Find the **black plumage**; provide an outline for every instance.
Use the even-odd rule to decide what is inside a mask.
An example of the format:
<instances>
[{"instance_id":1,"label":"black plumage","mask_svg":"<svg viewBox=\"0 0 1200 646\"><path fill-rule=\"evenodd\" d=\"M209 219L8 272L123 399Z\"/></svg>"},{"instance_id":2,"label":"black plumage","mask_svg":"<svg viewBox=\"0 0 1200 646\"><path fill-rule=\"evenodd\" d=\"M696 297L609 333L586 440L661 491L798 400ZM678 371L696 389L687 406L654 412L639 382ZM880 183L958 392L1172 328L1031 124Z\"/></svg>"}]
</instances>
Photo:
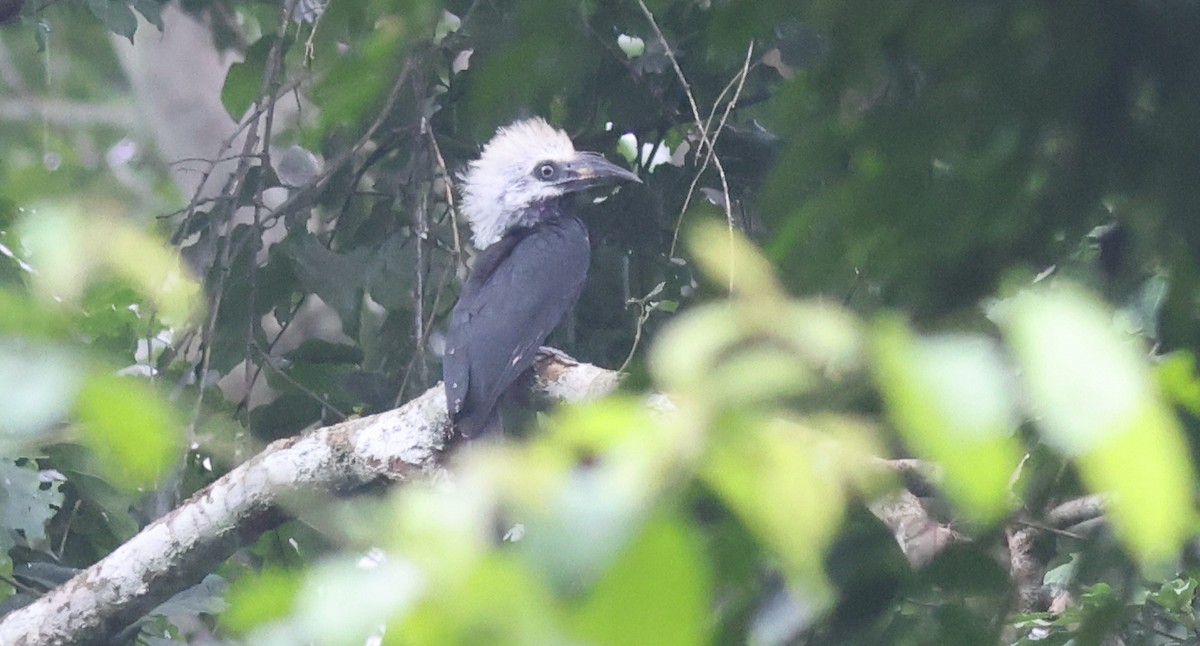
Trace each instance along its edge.
<instances>
[{"instance_id":1,"label":"black plumage","mask_svg":"<svg viewBox=\"0 0 1200 646\"><path fill-rule=\"evenodd\" d=\"M534 117L500 129L462 178L463 210L471 226L475 246L482 250L451 314L443 359L443 373L448 411L459 432L468 440L501 428L498 406L505 393L532 363L538 349L578 299L585 281L590 257L587 229L572 211L569 193L620 181L640 182L635 173L611 163L597 153L576 151L567 134Z\"/></svg>"},{"instance_id":2,"label":"black plumage","mask_svg":"<svg viewBox=\"0 0 1200 646\"><path fill-rule=\"evenodd\" d=\"M543 205L547 218L533 226L516 229L481 253L451 315L443 367L448 407L460 433L470 439L500 428L498 405L503 394L532 363L537 351L577 300L585 282L590 256L587 230L577 216L561 213L562 205Z\"/></svg>"}]
</instances>

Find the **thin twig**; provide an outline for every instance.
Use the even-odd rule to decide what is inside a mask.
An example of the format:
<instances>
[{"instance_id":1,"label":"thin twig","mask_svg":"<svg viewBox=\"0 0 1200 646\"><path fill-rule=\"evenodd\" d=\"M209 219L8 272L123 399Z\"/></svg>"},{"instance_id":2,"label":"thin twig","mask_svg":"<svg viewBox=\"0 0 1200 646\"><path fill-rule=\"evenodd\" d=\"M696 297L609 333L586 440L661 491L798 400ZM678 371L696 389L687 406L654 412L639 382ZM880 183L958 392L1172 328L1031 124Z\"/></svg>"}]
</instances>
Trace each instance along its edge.
<instances>
[{"instance_id":1,"label":"thin twig","mask_svg":"<svg viewBox=\"0 0 1200 646\"><path fill-rule=\"evenodd\" d=\"M274 90L278 83L278 77L283 71L283 49L281 45L284 41L289 23L299 3L294 1L280 23L264 74L262 91L260 95L260 102L265 96L265 105L260 164L262 169L272 168L270 149L274 130L274 121L278 98L283 94ZM257 308L257 276L259 264L256 259L250 263L249 289L245 341L245 348L256 347L255 334L256 325L262 325L254 319ZM257 178L253 201L253 240L257 248L262 248L264 196L266 188L266 172L260 172ZM245 429L252 433L252 418L249 411L249 402L262 369L255 370L254 361L246 361L244 371L245 386L240 406L245 412Z\"/></svg>"},{"instance_id":2,"label":"thin twig","mask_svg":"<svg viewBox=\"0 0 1200 646\"><path fill-rule=\"evenodd\" d=\"M635 337L632 343L629 351L625 359L616 371L623 374L634 357L641 340L644 326L653 310L644 304L640 306L640 311L636 325L635 332Z\"/></svg>"},{"instance_id":3,"label":"thin twig","mask_svg":"<svg viewBox=\"0 0 1200 646\"><path fill-rule=\"evenodd\" d=\"M722 133L727 121L728 116L740 97L749 69L749 65L753 48L752 42L747 50L747 56L742 69L728 82L714 103L704 126L706 130L711 127L717 109L726 93L733 89L735 93L728 103L717 128L713 133L712 142L714 146ZM710 162L719 162L714 148L707 148L699 170L694 176L687 192L673 232L672 242L668 257L674 257L683 219L699 181ZM726 189L725 196L725 202L727 222L732 230L733 223L730 196Z\"/></svg>"},{"instance_id":4,"label":"thin twig","mask_svg":"<svg viewBox=\"0 0 1200 646\"><path fill-rule=\"evenodd\" d=\"M425 283L426 273L425 242L429 232L428 209L429 193L425 190L420 190L416 207L416 223L414 272L415 284L414 331L415 351L413 356L417 359L420 370L420 377L423 382L428 382L428 363L426 359L426 337L424 324L425 316Z\"/></svg>"},{"instance_id":5,"label":"thin twig","mask_svg":"<svg viewBox=\"0 0 1200 646\"><path fill-rule=\"evenodd\" d=\"M258 352L260 361L265 365L273 372L289 384L301 391L306 395L337 416L339 421L343 421L348 418L348 415L335 406L326 398L296 380L272 363L269 356L256 346L252 346L256 352Z\"/></svg>"},{"instance_id":6,"label":"thin twig","mask_svg":"<svg viewBox=\"0 0 1200 646\"><path fill-rule=\"evenodd\" d=\"M652 14L643 0L638 0L638 4L655 33L683 88L693 115L694 122L699 131L702 143L712 152L713 162L718 171L724 196L724 204L729 234L732 241L734 223L732 205L727 176L720 158L716 155L714 140L710 138L701 115L696 99L672 49ZM746 62L743 67L743 76L748 68L753 49L753 41L748 49ZM729 287L732 292L733 278L733 254L730 254L730 264ZM736 96L731 103L736 101ZM741 86L739 83L739 95Z\"/></svg>"},{"instance_id":7,"label":"thin twig","mask_svg":"<svg viewBox=\"0 0 1200 646\"><path fill-rule=\"evenodd\" d=\"M430 125L427 130L429 140L443 178L445 198L449 215L451 219L451 226L454 244L453 252L457 263L464 263L464 259L458 226L456 203L454 197L453 176L448 169L432 126Z\"/></svg>"},{"instance_id":8,"label":"thin twig","mask_svg":"<svg viewBox=\"0 0 1200 646\"><path fill-rule=\"evenodd\" d=\"M201 195L217 165L223 161L236 159L240 161L247 155L250 148L243 147L243 154L228 157L224 157L224 153L232 148L234 142L243 132L258 124L265 108L264 104L256 102L254 110L245 118L236 125L235 129L222 143L213 159L196 161L205 161L208 165L208 169L201 171L201 178L190 200L183 218L170 239L172 244L178 244L191 219L195 214L196 207L203 203ZM280 92L284 94L300 84L298 80L293 80L281 86ZM227 191L223 191L223 195L237 195Z\"/></svg>"},{"instance_id":9,"label":"thin twig","mask_svg":"<svg viewBox=\"0 0 1200 646\"><path fill-rule=\"evenodd\" d=\"M427 339L432 330L446 286L449 284L450 272L460 265L465 266L466 257L459 234L456 203L454 196L453 174L449 170L441 151L438 141L431 124L423 120L422 125L427 136L437 164L434 175L440 174L443 179L444 198L446 202L446 211L449 216L454 245L452 251L454 261L443 268L433 300L423 321L418 323L421 327L419 334L421 339ZM393 404L398 406L402 401L414 368L416 357L423 351L419 346L417 352L406 366ZM422 376L427 382L428 376Z\"/></svg>"},{"instance_id":10,"label":"thin twig","mask_svg":"<svg viewBox=\"0 0 1200 646\"><path fill-rule=\"evenodd\" d=\"M455 267L454 263L447 263L443 267L437 290L429 310L430 313L426 320L423 333L427 338L431 331L446 287L449 283L450 274ZM402 405L407 387L415 362L415 358L410 358L398 389L393 406Z\"/></svg>"},{"instance_id":11,"label":"thin twig","mask_svg":"<svg viewBox=\"0 0 1200 646\"><path fill-rule=\"evenodd\" d=\"M320 172L306 185L296 190L282 203L273 209L272 214L264 221L268 225L286 213L297 204L309 199L311 195L323 188L332 176L350 161L369 144L392 110L403 88L406 84L413 65L413 58L409 57L390 91L377 117L356 142L332 161L325 165Z\"/></svg>"},{"instance_id":12,"label":"thin twig","mask_svg":"<svg viewBox=\"0 0 1200 646\"><path fill-rule=\"evenodd\" d=\"M206 379L211 368L213 337L222 302L227 278L230 271L230 261L234 254L233 228L229 227L217 261L220 269L210 301L210 312L204 327L200 377L197 397L187 430L188 444L192 443L201 413L207 384ZM233 198L240 194L251 167L250 160L258 158L253 152L259 140L258 132L261 121L258 117L250 119L237 169L226 185L224 194ZM260 85L259 95L255 102L254 114L260 115L273 110L274 102L263 100L277 84L275 80L282 66L278 64L281 59L282 38L277 38L273 45ZM235 201L231 198L225 218L225 223L231 223L237 208ZM281 21L280 31L286 29L288 18L286 12ZM210 224L216 235L217 219ZM184 222L191 217L194 211L189 211ZM231 144L236 133L228 141L227 147ZM194 198L199 198L199 186ZM263 144L264 149L269 146L269 141ZM186 224L181 224L182 231Z\"/></svg>"},{"instance_id":13,"label":"thin twig","mask_svg":"<svg viewBox=\"0 0 1200 646\"><path fill-rule=\"evenodd\" d=\"M1011 522L1017 525L1044 531L1065 537L1074 539L1081 540L1085 537L1077 533L1057 528L1047 524L1026 519L1016 519Z\"/></svg>"},{"instance_id":14,"label":"thin twig","mask_svg":"<svg viewBox=\"0 0 1200 646\"><path fill-rule=\"evenodd\" d=\"M635 329L635 337L626 358L617 370L618 373L623 373L633 358L641 340L644 326L653 312L658 309L660 301L653 300L662 293L665 287L665 282L659 282L646 295L639 298L627 298L626 305L637 305L639 309L639 314Z\"/></svg>"},{"instance_id":15,"label":"thin twig","mask_svg":"<svg viewBox=\"0 0 1200 646\"><path fill-rule=\"evenodd\" d=\"M67 518L56 556L60 558L65 553L66 544L73 522L77 515L82 502L82 500L76 500Z\"/></svg>"}]
</instances>

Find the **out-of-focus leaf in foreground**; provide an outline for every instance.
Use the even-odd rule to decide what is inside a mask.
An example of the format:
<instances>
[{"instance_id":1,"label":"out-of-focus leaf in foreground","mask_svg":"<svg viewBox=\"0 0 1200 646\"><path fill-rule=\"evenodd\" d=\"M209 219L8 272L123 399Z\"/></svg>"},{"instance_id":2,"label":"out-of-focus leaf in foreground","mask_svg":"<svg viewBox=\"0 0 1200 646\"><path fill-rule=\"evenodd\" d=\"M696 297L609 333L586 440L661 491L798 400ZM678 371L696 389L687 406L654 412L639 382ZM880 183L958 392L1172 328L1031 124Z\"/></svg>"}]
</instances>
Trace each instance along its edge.
<instances>
[{"instance_id":1,"label":"out-of-focus leaf in foreground","mask_svg":"<svg viewBox=\"0 0 1200 646\"><path fill-rule=\"evenodd\" d=\"M832 416L806 420L781 419L747 420L727 430L713 448L702 475L726 504L779 559L794 588L812 598L820 598L826 585L823 569L823 556L839 530L854 488L870 471L866 466L871 455L878 454L866 428L842 417Z\"/></svg>"},{"instance_id":2,"label":"out-of-focus leaf in foreground","mask_svg":"<svg viewBox=\"0 0 1200 646\"><path fill-rule=\"evenodd\" d=\"M1111 313L1097 298L1070 284L1022 293L1000 306L997 317L1018 361L1035 407L1036 421L1045 441L1075 461L1089 489L1112 494L1109 517L1119 537L1144 562L1159 563L1172 557L1194 526L1195 516L1191 498L1195 480L1178 420L1164 401L1151 375L1140 339L1118 333Z\"/></svg>"},{"instance_id":3,"label":"out-of-focus leaf in foreground","mask_svg":"<svg viewBox=\"0 0 1200 646\"><path fill-rule=\"evenodd\" d=\"M694 452L689 439L679 428L660 423L638 401L613 399L559 413L541 441L497 457L505 458L505 464L488 465L508 494L511 517L526 528L525 536L517 545L518 550L557 591L574 592L594 581L624 549L688 457Z\"/></svg>"},{"instance_id":4,"label":"out-of-focus leaf in foreground","mask_svg":"<svg viewBox=\"0 0 1200 646\"><path fill-rule=\"evenodd\" d=\"M21 239L30 251L30 264L35 268L34 283L37 293L44 298L77 302L89 284L103 275L115 276L127 281L139 290L154 307L159 318L168 325L184 325L197 312L199 288L180 263L178 256L165 245L134 225L104 211L102 205L84 215L80 207L69 204L50 204L31 212L20 224Z\"/></svg>"},{"instance_id":5,"label":"out-of-focus leaf in foreground","mask_svg":"<svg viewBox=\"0 0 1200 646\"><path fill-rule=\"evenodd\" d=\"M157 394L149 384L131 377L120 377L108 374L92 374L82 386L76 404L77 414L86 431L83 439L100 456L105 467L123 476L112 481L138 486L152 484L179 455L183 443L182 426L174 412Z\"/></svg>"},{"instance_id":6,"label":"out-of-focus leaf in foreground","mask_svg":"<svg viewBox=\"0 0 1200 646\"><path fill-rule=\"evenodd\" d=\"M660 333L649 360L655 379L678 404L677 414L708 431L700 477L766 548L776 555L795 590L814 600L825 595L823 555L841 526L847 504L871 470L863 467L871 456L880 454L870 427L854 416L830 413L800 417L795 412L799 401L832 399L819 394L837 391L862 365L864 338L860 321L835 304L818 301L795 301L782 291L768 263L741 234L716 223L704 223L694 229L689 241L700 266L715 284L732 288L733 297L725 302L697 307L675 319Z\"/></svg>"},{"instance_id":7,"label":"out-of-focus leaf in foreground","mask_svg":"<svg viewBox=\"0 0 1200 646\"><path fill-rule=\"evenodd\" d=\"M688 646L705 643L710 609L711 573L698 537L688 533L680 519L665 519L647 525L595 586L575 619L576 630L586 643L618 645L633 643Z\"/></svg>"},{"instance_id":8,"label":"out-of-focus leaf in foreground","mask_svg":"<svg viewBox=\"0 0 1200 646\"><path fill-rule=\"evenodd\" d=\"M690 236L689 245L709 279L720 286L731 285L736 296L728 302L697 307L679 317L663 330L651 351L650 361L657 383L673 395L692 399L703 407L741 406L804 394L822 385L822 379L837 382L861 366L864 343L861 322L846 310L830 302L792 300L783 292L764 258L743 235L712 221L697 225Z\"/></svg>"},{"instance_id":9,"label":"out-of-focus leaf in foreground","mask_svg":"<svg viewBox=\"0 0 1200 646\"><path fill-rule=\"evenodd\" d=\"M942 465L946 492L968 516L981 522L996 521L1009 509L1009 483L1022 453L1012 435L1017 419L1008 370L994 341L982 336L951 335L917 338L901 320L889 317L875 325L875 374L893 420L908 444L919 455Z\"/></svg>"},{"instance_id":10,"label":"out-of-focus leaf in foreground","mask_svg":"<svg viewBox=\"0 0 1200 646\"><path fill-rule=\"evenodd\" d=\"M61 421L70 410L76 394L85 362L77 355L63 348L39 341L0 336L0 436L6 444L20 441L47 430L53 425Z\"/></svg>"},{"instance_id":11,"label":"out-of-focus leaf in foreground","mask_svg":"<svg viewBox=\"0 0 1200 646\"><path fill-rule=\"evenodd\" d=\"M689 236L689 247L705 274L716 284L726 286L739 295L755 300L778 298L783 292L768 261L740 231L713 221L705 221L698 224Z\"/></svg>"},{"instance_id":12,"label":"out-of-focus leaf in foreground","mask_svg":"<svg viewBox=\"0 0 1200 646\"><path fill-rule=\"evenodd\" d=\"M241 577L234 581L228 592L227 599L229 610L222 615L222 625L240 634L248 632L256 626L267 624L273 620L284 618L293 611L301 579L298 573L268 569L260 572L255 577Z\"/></svg>"}]
</instances>

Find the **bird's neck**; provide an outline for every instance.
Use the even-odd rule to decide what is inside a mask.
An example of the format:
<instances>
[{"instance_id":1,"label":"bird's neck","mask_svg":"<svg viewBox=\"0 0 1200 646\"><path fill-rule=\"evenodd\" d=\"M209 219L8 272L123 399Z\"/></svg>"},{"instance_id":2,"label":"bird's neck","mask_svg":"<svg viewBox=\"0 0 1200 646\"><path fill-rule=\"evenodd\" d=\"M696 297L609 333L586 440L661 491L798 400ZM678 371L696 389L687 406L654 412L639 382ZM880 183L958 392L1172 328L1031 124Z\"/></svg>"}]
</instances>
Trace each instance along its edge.
<instances>
[{"instance_id":1,"label":"bird's neck","mask_svg":"<svg viewBox=\"0 0 1200 646\"><path fill-rule=\"evenodd\" d=\"M570 204L562 195L534 202L519 211L513 219L511 228L522 227L526 228L535 226L540 223L556 219L568 214Z\"/></svg>"},{"instance_id":2,"label":"bird's neck","mask_svg":"<svg viewBox=\"0 0 1200 646\"><path fill-rule=\"evenodd\" d=\"M483 249L516 232L536 227L541 224L554 221L572 215L574 210L570 202L562 195L533 202L492 221L491 226L475 226L475 241L477 248Z\"/></svg>"},{"instance_id":3,"label":"bird's neck","mask_svg":"<svg viewBox=\"0 0 1200 646\"><path fill-rule=\"evenodd\" d=\"M526 206L513 214L503 235L504 237L517 230L534 228L544 223L551 222L570 215L572 211L569 202L560 196L537 201Z\"/></svg>"}]
</instances>

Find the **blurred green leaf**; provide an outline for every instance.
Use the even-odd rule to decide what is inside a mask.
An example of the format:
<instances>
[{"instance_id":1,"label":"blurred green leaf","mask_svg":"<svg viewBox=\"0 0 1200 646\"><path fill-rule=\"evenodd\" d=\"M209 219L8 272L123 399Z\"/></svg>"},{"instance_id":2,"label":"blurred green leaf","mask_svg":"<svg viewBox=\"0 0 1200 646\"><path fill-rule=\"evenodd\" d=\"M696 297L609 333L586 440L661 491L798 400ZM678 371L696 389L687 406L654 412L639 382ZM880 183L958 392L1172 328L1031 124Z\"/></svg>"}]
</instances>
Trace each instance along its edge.
<instances>
[{"instance_id":1,"label":"blurred green leaf","mask_svg":"<svg viewBox=\"0 0 1200 646\"><path fill-rule=\"evenodd\" d=\"M520 562L504 554L497 553L490 558L477 563L466 578L439 592L432 601L420 604L402 620L388 625L388 643L398 643L434 646L445 644L494 644L501 646L566 643L559 631L560 611L556 598L548 593Z\"/></svg>"},{"instance_id":2,"label":"blurred green leaf","mask_svg":"<svg viewBox=\"0 0 1200 646\"><path fill-rule=\"evenodd\" d=\"M743 418L738 420L712 449L701 475L726 504L780 560L792 585L817 599L829 594L822 566L823 555L839 529L853 486L871 471L865 467L876 450L864 428L847 420L792 420L780 418L761 420Z\"/></svg>"},{"instance_id":3,"label":"blurred green leaf","mask_svg":"<svg viewBox=\"0 0 1200 646\"><path fill-rule=\"evenodd\" d=\"M1196 481L1179 424L1151 379L1146 357L1138 339L1120 335L1114 327L1112 313L1091 295L1074 286L1067 284L1025 292L999 307L1000 324L1011 345L1036 408L1038 426L1045 441L1075 460L1090 490L1112 494L1109 517L1122 541L1144 562L1161 563L1173 556L1183 540L1192 533L1195 519L1190 493Z\"/></svg>"},{"instance_id":4,"label":"blurred green leaf","mask_svg":"<svg viewBox=\"0 0 1200 646\"><path fill-rule=\"evenodd\" d=\"M647 524L589 592L586 600L576 612L572 623L579 638L586 643L620 645L633 643L683 646L706 643L709 623L712 582L702 545L682 519L668 515L656 518Z\"/></svg>"},{"instance_id":5,"label":"blurred green leaf","mask_svg":"<svg viewBox=\"0 0 1200 646\"><path fill-rule=\"evenodd\" d=\"M182 456L182 426L174 411L147 383L134 379L98 373L90 375L82 385L76 405L76 411L85 430L84 441L101 457L103 466L109 473L122 475L112 481L130 487L152 485L174 461Z\"/></svg>"},{"instance_id":6,"label":"blurred green leaf","mask_svg":"<svg viewBox=\"0 0 1200 646\"><path fill-rule=\"evenodd\" d=\"M723 287L728 287L741 296L760 301L780 298L782 291L775 278L774 271L762 254L751 244L739 230L726 224L713 221L703 221L695 225L689 236L689 247L710 281Z\"/></svg>"},{"instance_id":7,"label":"blurred green leaf","mask_svg":"<svg viewBox=\"0 0 1200 646\"><path fill-rule=\"evenodd\" d=\"M671 477L691 459L695 447L687 429L657 422L639 402L615 398L560 412L551 423L549 437L524 449L495 456L508 462L486 465L497 473L502 490L508 494L514 518L525 526L525 536L515 547L559 592L576 592L605 570L631 539L646 514L671 481Z\"/></svg>"},{"instance_id":8,"label":"blurred green leaf","mask_svg":"<svg viewBox=\"0 0 1200 646\"><path fill-rule=\"evenodd\" d=\"M1190 352L1179 350L1163 356L1153 369L1159 386L1166 396L1195 416L1200 416L1200 376L1197 372L1195 355Z\"/></svg>"},{"instance_id":9,"label":"blurred green leaf","mask_svg":"<svg viewBox=\"0 0 1200 646\"><path fill-rule=\"evenodd\" d=\"M887 316L876 323L874 338L876 379L888 405L888 412L910 447L920 456L932 460L944 469L945 490L967 515L979 521L992 522L1003 516L1011 506L1010 482L1022 455L1021 447L1012 437L1018 421L1015 397L1011 390L1011 375L995 343L983 336L945 335L921 338L915 336L900 319Z\"/></svg>"},{"instance_id":10,"label":"blurred green leaf","mask_svg":"<svg viewBox=\"0 0 1200 646\"><path fill-rule=\"evenodd\" d=\"M38 341L27 341L19 337L0 336L0 436L3 442L30 442L32 436L49 430L53 425L63 422L70 411L79 388L86 362L69 349Z\"/></svg>"},{"instance_id":11,"label":"blurred green leaf","mask_svg":"<svg viewBox=\"0 0 1200 646\"><path fill-rule=\"evenodd\" d=\"M101 205L94 206L85 218L83 207L75 203L53 203L45 205L37 214L22 219L21 228L30 251L30 261L35 267L34 283L38 295L47 301L62 300L74 303L79 301L89 285L99 277L96 272L102 269L129 282L153 305L158 316L167 324L182 325L188 323L198 308L199 288L182 266L176 253L130 222L117 219Z\"/></svg>"},{"instance_id":12,"label":"blurred green leaf","mask_svg":"<svg viewBox=\"0 0 1200 646\"><path fill-rule=\"evenodd\" d=\"M221 624L238 634L246 634L256 626L266 624L274 620L286 617L294 609L302 577L300 573L270 569L258 573L252 577L239 577L231 585L226 596L228 610L221 615Z\"/></svg>"},{"instance_id":13,"label":"blurred green leaf","mask_svg":"<svg viewBox=\"0 0 1200 646\"><path fill-rule=\"evenodd\" d=\"M355 46L347 50L334 52L324 61L327 65L325 72L312 88L313 99L321 106L321 129L326 132L356 124L372 116L372 110L377 110L384 99L390 83L394 81L398 62L403 59L402 52L415 36L428 28L430 34L439 14L432 10L433 3L418 0L412 4L420 7L410 16L376 15L373 27L355 39Z\"/></svg>"},{"instance_id":14,"label":"blurred green leaf","mask_svg":"<svg viewBox=\"0 0 1200 646\"><path fill-rule=\"evenodd\" d=\"M230 66L221 93L221 100L229 116L235 121L239 121L245 117L250 108L259 97L263 87L265 68L272 49L278 41L274 35L265 35L256 41L247 49L244 59Z\"/></svg>"},{"instance_id":15,"label":"blurred green leaf","mask_svg":"<svg viewBox=\"0 0 1200 646\"><path fill-rule=\"evenodd\" d=\"M415 605L424 591L425 583L419 570L410 563L393 560L372 563L369 558L353 559L347 557L322 563L310 571L294 600L299 621L299 633L290 643L314 642L318 644L356 646L375 633L393 617L401 616ZM274 642L286 645L289 641Z\"/></svg>"}]
</instances>

